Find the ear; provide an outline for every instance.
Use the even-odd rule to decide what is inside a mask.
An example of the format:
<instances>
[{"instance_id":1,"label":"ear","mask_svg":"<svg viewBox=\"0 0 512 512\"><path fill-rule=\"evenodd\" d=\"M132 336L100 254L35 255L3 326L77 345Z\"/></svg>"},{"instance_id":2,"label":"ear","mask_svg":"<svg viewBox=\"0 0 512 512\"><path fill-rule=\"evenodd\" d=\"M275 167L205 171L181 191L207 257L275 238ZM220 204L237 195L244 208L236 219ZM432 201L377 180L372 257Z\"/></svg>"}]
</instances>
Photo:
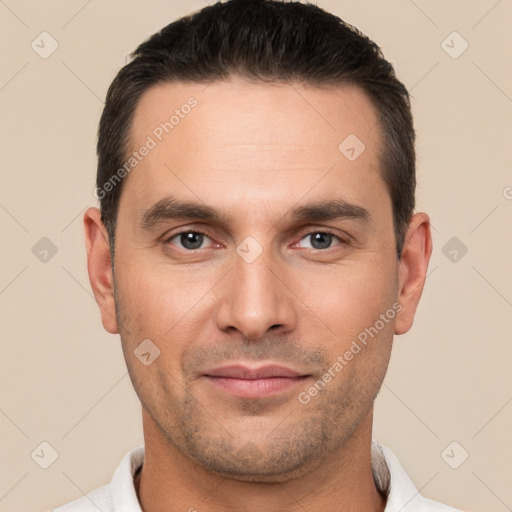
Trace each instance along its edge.
<instances>
[{"instance_id":1,"label":"ear","mask_svg":"<svg viewBox=\"0 0 512 512\"><path fill-rule=\"evenodd\" d=\"M98 208L91 207L86 210L83 221L84 225L86 245L87 249L87 259L89 279L96 301L100 308L102 323L105 330L112 334L117 334L119 331L116 316L114 296L114 287L111 258L109 244L109 238L105 227L101 219L101 215Z\"/></svg>"},{"instance_id":2,"label":"ear","mask_svg":"<svg viewBox=\"0 0 512 512\"><path fill-rule=\"evenodd\" d=\"M399 335L407 332L412 326L415 314L424 286L429 262L432 251L432 243L430 227L430 219L426 213L416 213L411 220L405 238L399 268L399 281L398 300L402 307L396 317L395 334Z\"/></svg>"}]
</instances>

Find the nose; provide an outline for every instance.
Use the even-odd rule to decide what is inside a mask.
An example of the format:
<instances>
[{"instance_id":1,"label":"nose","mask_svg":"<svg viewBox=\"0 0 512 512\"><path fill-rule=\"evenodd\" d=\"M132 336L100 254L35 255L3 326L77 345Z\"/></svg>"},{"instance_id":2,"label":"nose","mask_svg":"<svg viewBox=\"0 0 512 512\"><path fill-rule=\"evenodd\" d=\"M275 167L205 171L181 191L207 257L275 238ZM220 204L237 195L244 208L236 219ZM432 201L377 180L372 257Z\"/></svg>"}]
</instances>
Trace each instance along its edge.
<instances>
[{"instance_id":1,"label":"nose","mask_svg":"<svg viewBox=\"0 0 512 512\"><path fill-rule=\"evenodd\" d=\"M287 332L293 329L296 325L297 317L293 302L294 294L285 281L283 273L272 269L267 258L262 255L254 261L248 262L237 254L234 257L234 268L229 273L222 290L216 294L220 303L216 311L218 328L225 331L236 330L243 334L245 338L253 340L262 338L268 330Z\"/></svg>"}]
</instances>

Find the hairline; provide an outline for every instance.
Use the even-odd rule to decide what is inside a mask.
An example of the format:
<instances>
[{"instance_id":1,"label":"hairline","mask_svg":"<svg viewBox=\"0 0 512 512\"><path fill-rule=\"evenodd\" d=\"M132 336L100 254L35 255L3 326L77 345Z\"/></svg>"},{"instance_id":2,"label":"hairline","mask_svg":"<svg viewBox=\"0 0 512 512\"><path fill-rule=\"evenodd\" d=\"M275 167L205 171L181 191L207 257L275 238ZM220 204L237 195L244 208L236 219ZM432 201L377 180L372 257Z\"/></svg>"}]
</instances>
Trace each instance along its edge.
<instances>
[{"instance_id":1,"label":"hairline","mask_svg":"<svg viewBox=\"0 0 512 512\"><path fill-rule=\"evenodd\" d=\"M395 221L395 207L389 186L385 176L388 171L386 171L386 142L388 135L383 125L380 110L376 102L362 84L349 79L345 80L309 80L271 79L267 80L255 76L251 73L243 73L239 71L234 71L225 76L219 76L209 80L201 80L184 78L180 77L159 79L144 89L139 95L128 120L129 124L125 129L125 142L123 146L123 161L127 160L131 152L137 149L133 134L137 111L143 98L153 90L159 87L176 84L205 84L209 85L220 82L229 84L234 79L241 79L251 85L301 85L326 91L344 90L353 88L361 92L369 102L377 120L376 124L370 130L378 128L377 145L376 149L378 166L377 171L379 175L384 182L387 193L391 203L393 215L393 231L395 242L397 241L396 232L398 228ZM115 253L115 235L118 218L119 208L124 188L130 177L130 172L119 182L119 190L115 207L112 217L112 242L111 246L112 264Z\"/></svg>"}]
</instances>

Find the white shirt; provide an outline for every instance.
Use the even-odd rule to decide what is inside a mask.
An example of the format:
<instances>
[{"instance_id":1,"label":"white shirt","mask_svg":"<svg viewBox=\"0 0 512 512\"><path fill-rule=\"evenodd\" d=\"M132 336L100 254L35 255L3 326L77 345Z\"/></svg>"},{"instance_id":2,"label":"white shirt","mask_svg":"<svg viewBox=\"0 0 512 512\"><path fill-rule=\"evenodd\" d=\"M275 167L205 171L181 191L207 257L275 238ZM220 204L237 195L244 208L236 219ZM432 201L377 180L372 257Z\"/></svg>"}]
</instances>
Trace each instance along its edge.
<instances>
[{"instance_id":1,"label":"white shirt","mask_svg":"<svg viewBox=\"0 0 512 512\"><path fill-rule=\"evenodd\" d=\"M388 495L386 508L384 512L461 512L456 509L429 499L422 497L392 451L384 445L373 441L372 446L372 469L377 486ZM78 499L52 511L54 512L142 512L139 504L134 485L134 474L144 461L144 445L127 452L114 473L111 482L90 492Z\"/></svg>"}]
</instances>

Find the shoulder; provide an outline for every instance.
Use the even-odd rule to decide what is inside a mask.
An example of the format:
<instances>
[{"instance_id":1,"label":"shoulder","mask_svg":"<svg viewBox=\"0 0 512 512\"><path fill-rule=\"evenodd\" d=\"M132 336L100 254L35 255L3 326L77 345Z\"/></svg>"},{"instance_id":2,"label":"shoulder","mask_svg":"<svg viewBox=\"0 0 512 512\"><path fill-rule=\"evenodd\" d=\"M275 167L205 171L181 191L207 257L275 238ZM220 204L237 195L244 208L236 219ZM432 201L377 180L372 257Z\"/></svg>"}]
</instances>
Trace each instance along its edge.
<instances>
[{"instance_id":1,"label":"shoulder","mask_svg":"<svg viewBox=\"0 0 512 512\"><path fill-rule=\"evenodd\" d=\"M402 466L394 453L387 447L374 441L372 444L373 454L375 456L380 453L384 458L389 471L388 490L388 495L387 504L384 512L463 512L450 506L434 501L422 496Z\"/></svg>"},{"instance_id":2,"label":"shoulder","mask_svg":"<svg viewBox=\"0 0 512 512\"><path fill-rule=\"evenodd\" d=\"M52 510L52 512L98 512L99 509L103 512L108 512L112 511L112 506L109 485L105 485L91 491L84 496L78 499Z\"/></svg>"},{"instance_id":3,"label":"shoulder","mask_svg":"<svg viewBox=\"0 0 512 512\"><path fill-rule=\"evenodd\" d=\"M141 512L134 484L133 477L138 468L143 464L145 451L144 446L140 446L129 451L123 458L114 473L110 483L97 488L89 492L85 495L60 507L53 509L52 512L111 512L115 511L130 512Z\"/></svg>"},{"instance_id":4,"label":"shoulder","mask_svg":"<svg viewBox=\"0 0 512 512\"><path fill-rule=\"evenodd\" d=\"M411 509L411 507L404 509L404 512L414 509L415 512L463 512L460 510L452 507L442 503L425 498L421 496L417 501Z\"/></svg>"}]
</instances>

